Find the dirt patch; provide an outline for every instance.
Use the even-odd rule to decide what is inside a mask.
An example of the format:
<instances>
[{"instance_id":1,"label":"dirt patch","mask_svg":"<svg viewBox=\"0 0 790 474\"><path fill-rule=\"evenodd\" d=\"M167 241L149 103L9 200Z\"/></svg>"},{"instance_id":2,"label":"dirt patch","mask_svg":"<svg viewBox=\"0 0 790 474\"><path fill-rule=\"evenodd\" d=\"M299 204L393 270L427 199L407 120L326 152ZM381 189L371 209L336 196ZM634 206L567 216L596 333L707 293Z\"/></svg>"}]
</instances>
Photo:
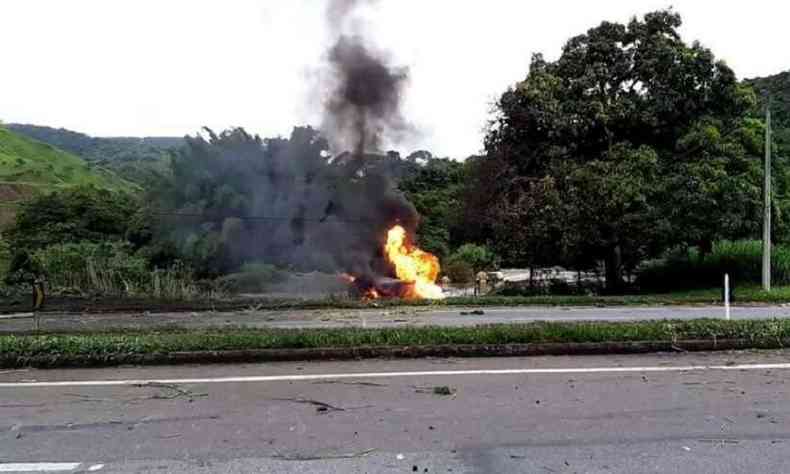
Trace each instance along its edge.
<instances>
[{"instance_id":1,"label":"dirt patch","mask_svg":"<svg viewBox=\"0 0 790 474\"><path fill-rule=\"evenodd\" d=\"M2 182L0 185L0 202L10 202L26 200L36 194L36 187L25 184Z\"/></svg>"},{"instance_id":2,"label":"dirt patch","mask_svg":"<svg viewBox=\"0 0 790 474\"><path fill-rule=\"evenodd\" d=\"M18 204L27 200L33 196L39 191L33 186L24 184L0 182L0 230L7 228L13 223L18 209Z\"/></svg>"}]
</instances>

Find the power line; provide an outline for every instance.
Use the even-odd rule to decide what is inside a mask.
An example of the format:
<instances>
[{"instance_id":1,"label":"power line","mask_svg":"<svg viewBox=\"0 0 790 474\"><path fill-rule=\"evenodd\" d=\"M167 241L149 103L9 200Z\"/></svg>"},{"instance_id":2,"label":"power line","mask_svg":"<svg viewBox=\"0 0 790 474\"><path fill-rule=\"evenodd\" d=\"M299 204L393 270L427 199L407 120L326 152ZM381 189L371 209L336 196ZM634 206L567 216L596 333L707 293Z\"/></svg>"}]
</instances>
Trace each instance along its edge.
<instances>
[{"instance_id":1,"label":"power line","mask_svg":"<svg viewBox=\"0 0 790 474\"><path fill-rule=\"evenodd\" d=\"M217 219L235 218L240 220L259 221L301 222L316 222L320 223L331 222L345 222L356 223L375 222L375 219L367 219L361 218L357 219L345 218L340 218L334 215L330 215L320 218L290 217L264 216L242 216L234 215L229 213L223 214L188 213L171 211L159 211L155 212L150 212L151 215L177 217Z\"/></svg>"},{"instance_id":2,"label":"power line","mask_svg":"<svg viewBox=\"0 0 790 474\"><path fill-rule=\"evenodd\" d=\"M193 213L174 211L155 211L147 213L154 216L211 219L213 220L233 218L248 221L296 222L315 222L319 223L334 222L357 223L366 223L377 222L377 219L372 219L360 218L356 219L348 218L341 218L335 215L330 215L319 218L294 217L276 216L236 215L229 212L212 214L208 213ZM25 203L15 202L0 202L0 207L17 208L23 207Z\"/></svg>"}]
</instances>

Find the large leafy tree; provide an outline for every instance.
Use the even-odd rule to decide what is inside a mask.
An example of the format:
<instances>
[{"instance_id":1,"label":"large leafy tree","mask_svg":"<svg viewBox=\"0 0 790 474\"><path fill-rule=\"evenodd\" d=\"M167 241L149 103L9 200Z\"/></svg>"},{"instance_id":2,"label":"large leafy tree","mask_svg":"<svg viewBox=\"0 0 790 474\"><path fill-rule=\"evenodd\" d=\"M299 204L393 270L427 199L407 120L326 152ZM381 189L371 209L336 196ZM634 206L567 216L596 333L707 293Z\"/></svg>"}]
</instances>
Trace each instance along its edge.
<instances>
[{"instance_id":1,"label":"large leafy tree","mask_svg":"<svg viewBox=\"0 0 790 474\"><path fill-rule=\"evenodd\" d=\"M568 41L558 61L550 62L536 54L526 79L504 93L486 139L486 155L477 166L478 174L467 193L469 212L485 224L477 237L498 240L503 235L523 235L521 241L515 243L528 261L555 260L579 268L598 261L606 261L607 283L614 290L621 284L623 271L667 246L679 243L699 244L733 233L746 233L750 227L749 214L755 201L754 148L748 135L744 115L755 104L752 91L738 83L732 70L699 43L688 45L679 37L680 16L671 11L657 11L625 24L606 22ZM513 204L521 202L523 215L535 218L513 218ZM723 224L735 222L732 230Z\"/></svg>"},{"instance_id":2,"label":"large leafy tree","mask_svg":"<svg viewBox=\"0 0 790 474\"><path fill-rule=\"evenodd\" d=\"M405 192L408 198L414 205L421 217L417 233L418 240L422 248L442 258L447 257L455 241L460 214L461 201L461 191L466 173L463 163L444 158L434 158L427 152L418 152L407 157L407 162L423 161L412 168L408 176L400 180L398 187Z\"/></svg>"}]
</instances>

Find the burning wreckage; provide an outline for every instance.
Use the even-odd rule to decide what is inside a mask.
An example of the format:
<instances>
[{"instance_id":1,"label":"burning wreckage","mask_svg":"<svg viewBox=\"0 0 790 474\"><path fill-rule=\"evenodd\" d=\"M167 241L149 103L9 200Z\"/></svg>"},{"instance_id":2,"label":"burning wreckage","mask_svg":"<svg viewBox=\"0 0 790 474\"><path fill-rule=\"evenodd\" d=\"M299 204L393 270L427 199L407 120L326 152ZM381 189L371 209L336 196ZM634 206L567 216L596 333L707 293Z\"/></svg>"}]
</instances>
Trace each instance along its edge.
<instances>
[{"instance_id":1,"label":"burning wreckage","mask_svg":"<svg viewBox=\"0 0 790 474\"><path fill-rule=\"evenodd\" d=\"M408 70L388 65L388 56L372 47L358 28L360 18L355 15L358 7L375 2L371 0L331 0L326 19L335 41L327 54L329 67L320 88L330 94L324 97L324 114L322 130L334 150L352 150L344 154L349 175L359 179L365 175L367 151L381 149L385 137L402 137L414 131L401 112L401 96L408 79ZM335 214L362 221L346 231L345 236L353 235L355 252L349 252L347 247L339 252L333 247L333 259L342 269L342 276L350 285L351 293L366 299L389 298L422 299L443 299L442 289L435 283L440 271L439 261L435 256L418 248L413 239L419 217L413 205L397 192L385 176L370 177L371 183L362 187L363 192L338 192L329 202L325 216ZM335 246L332 233L323 236L320 246Z\"/></svg>"},{"instance_id":2,"label":"burning wreckage","mask_svg":"<svg viewBox=\"0 0 790 474\"><path fill-rule=\"evenodd\" d=\"M393 266L396 278L366 275L356 276L349 274L341 275L351 286L351 294L364 299L393 298L414 299L443 299L442 289L435 283L440 271L440 267L437 257L414 246L409 242L405 229L399 225L395 225L387 232L387 239L384 249L388 262Z\"/></svg>"}]
</instances>

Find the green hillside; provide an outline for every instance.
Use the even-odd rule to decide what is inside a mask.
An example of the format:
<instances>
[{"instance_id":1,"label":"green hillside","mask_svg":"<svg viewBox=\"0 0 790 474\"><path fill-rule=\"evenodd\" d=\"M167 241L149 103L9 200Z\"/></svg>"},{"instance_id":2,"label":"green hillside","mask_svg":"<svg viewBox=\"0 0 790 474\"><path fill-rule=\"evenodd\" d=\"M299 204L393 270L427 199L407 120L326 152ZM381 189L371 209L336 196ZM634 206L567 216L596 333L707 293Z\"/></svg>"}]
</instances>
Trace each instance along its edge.
<instances>
[{"instance_id":1,"label":"green hillside","mask_svg":"<svg viewBox=\"0 0 790 474\"><path fill-rule=\"evenodd\" d=\"M5 126L16 133L53 146L81 157L93 168L99 168L112 171L119 176L144 187L148 187L160 182L169 171L170 154L172 150L184 145L185 141L184 137L95 137L65 129L34 125L10 123Z\"/></svg>"},{"instance_id":2,"label":"green hillside","mask_svg":"<svg viewBox=\"0 0 790 474\"><path fill-rule=\"evenodd\" d=\"M138 187L118 177L115 173L90 166L81 158L48 145L22 136L0 126L0 183L36 186L59 186L90 185L106 189L135 191Z\"/></svg>"},{"instance_id":3,"label":"green hillside","mask_svg":"<svg viewBox=\"0 0 790 474\"><path fill-rule=\"evenodd\" d=\"M0 230L12 222L19 203L38 193L59 187L80 186L92 186L105 189L125 191L135 193L141 191L140 187L121 178L114 172L91 166L79 157L45 144L20 135L0 126Z\"/></svg>"}]
</instances>

